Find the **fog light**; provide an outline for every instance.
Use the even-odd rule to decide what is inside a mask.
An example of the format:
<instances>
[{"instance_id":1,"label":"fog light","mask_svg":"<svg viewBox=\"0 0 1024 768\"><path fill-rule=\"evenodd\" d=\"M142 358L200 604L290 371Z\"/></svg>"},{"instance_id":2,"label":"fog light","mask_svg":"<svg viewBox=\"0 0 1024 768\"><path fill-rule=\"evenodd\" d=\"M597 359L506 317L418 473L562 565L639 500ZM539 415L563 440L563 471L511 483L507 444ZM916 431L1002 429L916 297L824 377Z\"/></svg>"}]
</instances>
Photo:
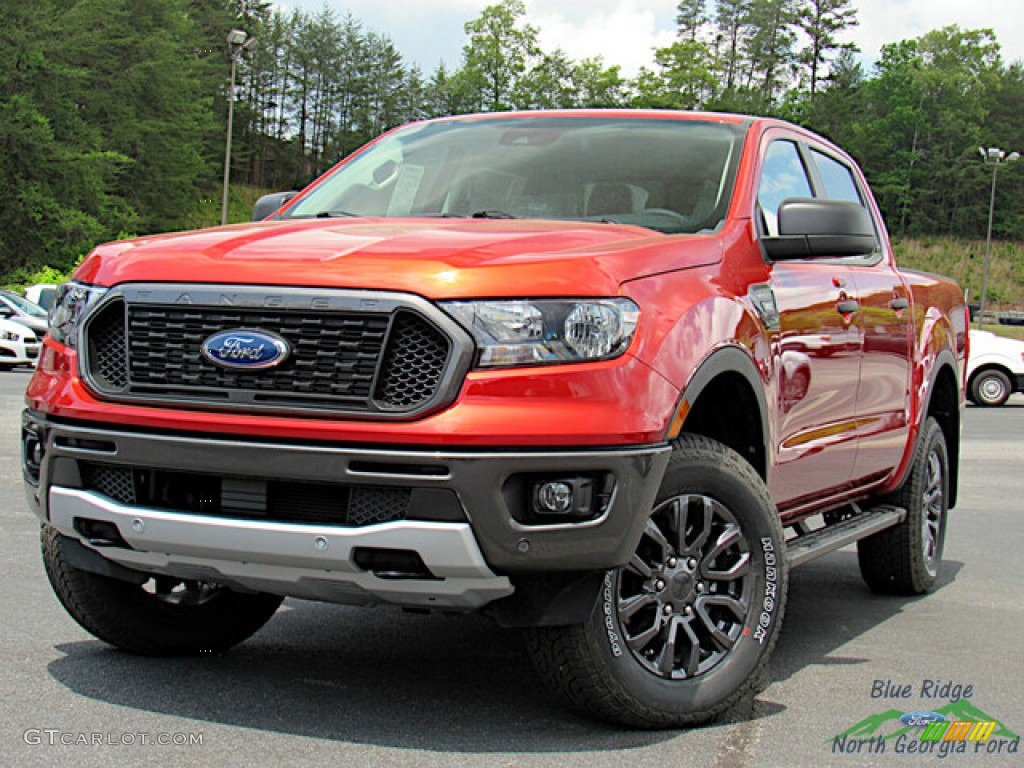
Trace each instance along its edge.
<instances>
[{"instance_id":1,"label":"fog light","mask_svg":"<svg viewBox=\"0 0 1024 768\"><path fill-rule=\"evenodd\" d=\"M559 479L534 482L532 497L534 515L552 515L583 518L592 516L593 490L593 481L588 478L563 478Z\"/></svg>"},{"instance_id":2,"label":"fog light","mask_svg":"<svg viewBox=\"0 0 1024 768\"><path fill-rule=\"evenodd\" d=\"M539 485L537 496L538 505L540 509L549 513L564 514L571 508L573 499L573 488L566 482L547 482Z\"/></svg>"},{"instance_id":3,"label":"fog light","mask_svg":"<svg viewBox=\"0 0 1024 768\"><path fill-rule=\"evenodd\" d=\"M44 453L44 449L39 435L29 429L23 429L22 436L22 465L23 473L27 480L35 486L39 483Z\"/></svg>"}]
</instances>

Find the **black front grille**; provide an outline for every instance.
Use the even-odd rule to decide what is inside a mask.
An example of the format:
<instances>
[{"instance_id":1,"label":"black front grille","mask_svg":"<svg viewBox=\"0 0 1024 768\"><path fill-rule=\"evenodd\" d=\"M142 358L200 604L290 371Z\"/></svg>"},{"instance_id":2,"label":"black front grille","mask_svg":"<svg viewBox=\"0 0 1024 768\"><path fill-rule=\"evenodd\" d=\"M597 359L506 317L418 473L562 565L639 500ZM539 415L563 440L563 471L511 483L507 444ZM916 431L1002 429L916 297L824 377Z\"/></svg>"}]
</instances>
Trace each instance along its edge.
<instances>
[{"instance_id":1,"label":"black front grille","mask_svg":"<svg viewBox=\"0 0 1024 768\"><path fill-rule=\"evenodd\" d=\"M364 401L368 398L389 322L387 315L328 313L300 315L296 313L256 310L224 312L219 310L135 307L128 308L128 363L133 387L162 389L245 390L257 392L323 395L355 401ZM287 361L274 368L260 371L224 369L207 360L200 352L203 341L217 332L239 328L271 330L287 340L294 351Z\"/></svg>"},{"instance_id":2,"label":"black front grille","mask_svg":"<svg viewBox=\"0 0 1024 768\"><path fill-rule=\"evenodd\" d=\"M453 358L452 340L429 320L413 310L383 311L336 311L167 305L129 302L115 297L86 322L86 378L101 396L158 402L186 402L216 407L391 414L411 413L435 402ZM260 370L225 368L214 363L200 352L204 341L219 332L245 329L272 332L286 340L291 352L281 364Z\"/></svg>"},{"instance_id":3,"label":"black front grille","mask_svg":"<svg viewBox=\"0 0 1024 768\"><path fill-rule=\"evenodd\" d=\"M413 407L431 397L443 373L448 353L448 341L441 333L412 312L402 312L397 315L383 364L381 379L377 389L379 400L390 407L398 409Z\"/></svg>"},{"instance_id":4,"label":"black front grille","mask_svg":"<svg viewBox=\"0 0 1024 768\"><path fill-rule=\"evenodd\" d=\"M122 391L128 386L128 373L126 349L127 338L125 316L123 304L117 303L100 314L89 326L88 347L91 369L96 382L107 391Z\"/></svg>"}]
</instances>

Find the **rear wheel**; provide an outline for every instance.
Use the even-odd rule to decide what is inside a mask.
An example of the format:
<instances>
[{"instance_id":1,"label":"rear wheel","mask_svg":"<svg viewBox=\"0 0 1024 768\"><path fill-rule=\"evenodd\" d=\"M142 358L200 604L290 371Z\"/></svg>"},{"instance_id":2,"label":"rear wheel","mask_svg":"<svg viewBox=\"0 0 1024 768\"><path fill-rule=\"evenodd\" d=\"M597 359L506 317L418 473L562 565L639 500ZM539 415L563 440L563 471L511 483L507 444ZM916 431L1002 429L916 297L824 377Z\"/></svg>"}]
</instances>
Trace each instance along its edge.
<instances>
[{"instance_id":1,"label":"rear wheel","mask_svg":"<svg viewBox=\"0 0 1024 768\"><path fill-rule=\"evenodd\" d=\"M949 460L944 434L935 419L928 418L909 474L902 488L887 501L907 510L907 515L902 523L858 542L858 558L862 576L871 589L883 593L907 595L922 594L932 587L937 578L943 550L948 513Z\"/></svg>"},{"instance_id":2,"label":"rear wheel","mask_svg":"<svg viewBox=\"0 0 1024 768\"><path fill-rule=\"evenodd\" d=\"M189 655L221 652L245 640L257 631L273 616L283 598L265 594L243 594L211 583L177 579L173 577L154 576L142 584L130 583L76 568L69 564L63 554L64 538L51 526L42 526L41 541L46 573L57 597L68 612L83 628L101 640L124 650L145 655Z\"/></svg>"},{"instance_id":3,"label":"rear wheel","mask_svg":"<svg viewBox=\"0 0 1024 768\"><path fill-rule=\"evenodd\" d=\"M633 727L675 727L708 722L763 685L765 666L781 625L786 589L783 536L776 512L759 475L735 453L716 442L700 436L683 436L679 441L643 535L629 565L606 573L601 594L589 621L579 626L536 628L528 637L528 649L537 668L573 705L600 719Z\"/></svg>"}]
</instances>

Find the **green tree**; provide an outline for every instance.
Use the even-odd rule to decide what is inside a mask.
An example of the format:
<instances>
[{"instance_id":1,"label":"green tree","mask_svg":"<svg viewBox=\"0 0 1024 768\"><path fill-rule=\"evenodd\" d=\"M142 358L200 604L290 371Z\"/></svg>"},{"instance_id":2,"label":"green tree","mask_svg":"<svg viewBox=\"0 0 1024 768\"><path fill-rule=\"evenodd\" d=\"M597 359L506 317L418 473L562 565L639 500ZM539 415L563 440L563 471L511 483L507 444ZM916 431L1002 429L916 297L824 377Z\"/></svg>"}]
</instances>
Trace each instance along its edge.
<instances>
[{"instance_id":1,"label":"green tree","mask_svg":"<svg viewBox=\"0 0 1024 768\"><path fill-rule=\"evenodd\" d=\"M747 32L745 49L748 69L747 86L760 89L763 104L771 104L784 85L790 66L794 59L795 28L796 17L794 0L752 0L745 21Z\"/></svg>"},{"instance_id":2,"label":"green tree","mask_svg":"<svg viewBox=\"0 0 1024 768\"><path fill-rule=\"evenodd\" d=\"M246 80L245 96L247 109L236 111L235 120L243 124L248 119L248 127L238 136L240 147L234 156L248 159L247 166L235 177L261 188L284 189L296 186L303 179L299 169L304 163L304 156L297 143L291 140L293 122L289 105L291 82L290 44L295 31L296 17L275 11L251 27L256 44L242 59L243 75ZM222 81L226 64L219 56L219 73Z\"/></svg>"},{"instance_id":3,"label":"green tree","mask_svg":"<svg viewBox=\"0 0 1024 768\"><path fill-rule=\"evenodd\" d=\"M716 4L715 21L716 30L715 43L715 57L720 70L720 77L724 80L723 89L728 92L738 85L743 58L751 0L719 0Z\"/></svg>"},{"instance_id":4,"label":"green tree","mask_svg":"<svg viewBox=\"0 0 1024 768\"><path fill-rule=\"evenodd\" d=\"M518 108L540 109L565 108L579 106L575 67L572 61L559 49L552 53L539 54L536 62L526 77L521 78L517 86L514 101Z\"/></svg>"},{"instance_id":5,"label":"green tree","mask_svg":"<svg viewBox=\"0 0 1024 768\"><path fill-rule=\"evenodd\" d=\"M49 0L40 0L32 5L16 4L7 9L0 33L0 258L3 272L47 264L63 269L70 266L97 242L114 237L119 231L135 227L134 213L118 193L119 181L129 162L127 157L106 149L101 131L84 118L81 101L81 85L89 74L62 61L63 49L59 11Z\"/></svg>"},{"instance_id":6,"label":"green tree","mask_svg":"<svg viewBox=\"0 0 1024 768\"><path fill-rule=\"evenodd\" d=\"M851 135L848 147L859 155L890 224L899 234L960 234L974 229L985 200L985 173L977 156L977 146L983 142L990 103L1003 70L999 49L990 30L964 31L954 26L932 31L919 38L885 46L874 77L864 84L865 111Z\"/></svg>"},{"instance_id":7,"label":"green tree","mask_svg":"<svg viewBox=\"0 0 1024 768\"><path fill-rule=\"evenodd\" d=\"M817 92L818 84L831 51L855 50L855 46L839 44L838 35L859 23L857 19L857 11L852 4L852 0L803 0L796 17L798 25L807 38L807 45L799 52L799 60L809 69L809 89L812 96Z\"/></svg>"},{"instance_id":8,"label":"green tree","mask_svg":"<svg viewBox=\"0 0 1024 768\"><path fill-rule=\"evenodd\" d=\"M121 193L138 214L141 231L159 231L184 225L187 213L197 204L199 182L213 175L203 159L207 136L218 129L212 116L212 94L204 92L195 50L195 29L189 18L187 0L163 0L159 3L142 3L129 0L66 0L58 6L59 54L61 64L79 73L72 83L70 96L75 99L81 119L99 133L102 148L130 159L119 179Z\"/></svg>"},{"instance_id":9,"label":"green tree","mask_svg":"<svg viewBox=\"0 0 1024 768\"><path fill-rule=\"evenodd\" d=\"M680 0L677 6L676 22L680 39L696 42L698 34L702 28L709 20L706 11L707 0Z\"/></svg>"},{"instance_id":10,"label":"green tree","mask_svg":"<svg viewBox=\"0 0 1024 768\"><path fill-rule=\"evenodd\" d=\"M713 93L716 83L714 75L705 63L710 60L710 53L703 43L690 40L680 40L665 48L655 51L656 70L642 70L635 83L637 94L633 102L634 106L649 108L694 109L702 107Z\"/></svg>"},{"instance_id":11,"label":"green tree","mask_svg":"<svg viewBox=\"0 0 1024 768\"><path fill-rule=\"evenodd\" d=\"M498 111L516 108L523 97L527 97L531 89L524 79L541 53L537 42L538 30L532 26L521 22L526 13L523 0L502 0L499 4L487 6L478 17L464 24L469 40L463 48L463 74L477 95L477 108L493 111Z\"/></svg>"},{"instance_id":12,"label":"green tree","mask_svg":"<svg viewBox=\"0 0 1024 768\"><path fill-rule=\"evenodd\" d=\"M424 86L423 107L425 115L433 117L454 115L470 112L477 107L477 98L472 84L462 70L450 72L442 61Z\"/></svg>"},{"instance_id":13,"label":"green tree","mask_svg":"<svg viewBox=\"0 0 1024 768\"><path fill-rule=\"evenodd\" d=\"M851 49L842 49L837 57L829 73L816 93L790 92L790 98L780 107L779 116L808 127L844 147L855 145L854 134L868 113L864 87L866 76L863 67Z\"/></svg>"},{"instance_id":14,"label":"green tree","mask_svg":"<svg viewBox=\"0 0 1024 768\"><path fill-rule=\"evenodd\" d=\"M629 84L622 76L618 65L607 67L600 57L585 59L573 65L572 77L576 94L576 104L581 107L602 108L623 107L629 103Z\"/></svg>"},{"instance_id":15,"label":"green tree","mask_svg":"<svg viewBox=\"0 0 1024 768\"><path fill-rule=\"evenodd\" d=\"M1024 123L1020 120L1024 111L1024 62L1017 61L1003 71L989 94L987 101L989 113L982 131L979 143L986 146L998 146L1007 151L1018 151L1024 153ZM1019 241L1024 240L1024 182L1024 163L1019 162L1000 173L997 188L997 199L993 229L996 237L1010 238ZM985 222L985 212L976 210L972 218L964 223L959 235L972 236L982 231L979 227ZM1024 262L1017 266L1020 278L1024 283ZM990 181L990 167L984 167L985 182ZM973 162L980 162L980 156L973 156Z\"/></svg>"}]
</instances>

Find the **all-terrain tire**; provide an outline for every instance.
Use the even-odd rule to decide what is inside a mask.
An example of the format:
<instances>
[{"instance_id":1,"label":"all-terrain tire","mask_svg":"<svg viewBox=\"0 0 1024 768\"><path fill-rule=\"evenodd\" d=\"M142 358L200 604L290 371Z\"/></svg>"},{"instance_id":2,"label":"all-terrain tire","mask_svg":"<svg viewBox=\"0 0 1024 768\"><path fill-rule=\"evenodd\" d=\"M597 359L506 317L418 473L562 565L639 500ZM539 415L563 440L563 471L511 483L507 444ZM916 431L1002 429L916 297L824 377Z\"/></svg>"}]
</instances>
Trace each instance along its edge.
<instances>
[{"instance_id":1,"label":"all-terrain tire","mask_svg":"<svg viewBox=\"0 0 1024 768\"><path fill-rule=\"evenodd\" d=\"M915 454L911 469L902 487L885 501L908 510L904 522L858 541L858 559L862 576L870 588L879 593L905 595L923 594L933 586L938 576L947 525L949 489L949 461L945 436L935 419L929 417L925 423Z\"/></svg>"},{"instance_id":2,"label":"all-terrain tire","mask_svg":"<svg viewBox=\"0 0 1024 768\"><path fill-rule=\"evenodd\" d=\"M687 726L710 722L743 698L764 689L767 678L766 665L782 624L787 585L784 540L777 512L759 475L736 452L703 436L683 435L677 442L653 510L637 512L649 516L647 528L629 565L608 572L592 615L584 625L533 628L527 635L527 649L539 673L573 705L597 719L631 727L658 728Z\"/></svg>"},{"instance_id":3,"label":"all-terrain tire","mask_svg":"<svg viewBox=\"0 0 1024 768\"><path fill-rule=\"evenodd\" d=\"M123 650L144 655L164 656L222 652L248 638L262 627L275 613L283 598L266 594L242 594L219 586L155 576L145 584L139 585L75 568L68 563L63 553L66 539L50 526L44 525L41 531L41 544L46 573L56 595L69 614L86 630L99 639Z\"/></svg>"}]
</instances>

